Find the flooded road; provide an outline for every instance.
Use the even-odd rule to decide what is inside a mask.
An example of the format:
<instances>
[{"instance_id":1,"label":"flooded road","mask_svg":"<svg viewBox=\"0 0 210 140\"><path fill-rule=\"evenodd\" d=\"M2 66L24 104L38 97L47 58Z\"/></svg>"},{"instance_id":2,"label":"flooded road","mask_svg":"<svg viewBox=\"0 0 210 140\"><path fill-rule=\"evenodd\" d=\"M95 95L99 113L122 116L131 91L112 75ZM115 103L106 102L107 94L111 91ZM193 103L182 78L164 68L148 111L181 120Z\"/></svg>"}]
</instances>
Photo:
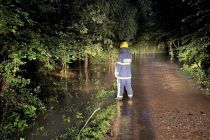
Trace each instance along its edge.
<instances>
[{"instance_id":1,"label":"flooded road","mask_svg":"<svg viewBox=\"0 0 210 140\"><path fill-rule=\"evenodd\" d=\"M136 57L133 63L132 85L134 92L134 97L131 101L126 99L117 103L118 111L112 126L112 140L159 140L180 140L184 139L195 140L210 140L210 97L204 94L189 80L183 74L177 64L172 63L165 55L152 53L154 54L143 54L136 56Z\"/></svg>"}]
</instances>

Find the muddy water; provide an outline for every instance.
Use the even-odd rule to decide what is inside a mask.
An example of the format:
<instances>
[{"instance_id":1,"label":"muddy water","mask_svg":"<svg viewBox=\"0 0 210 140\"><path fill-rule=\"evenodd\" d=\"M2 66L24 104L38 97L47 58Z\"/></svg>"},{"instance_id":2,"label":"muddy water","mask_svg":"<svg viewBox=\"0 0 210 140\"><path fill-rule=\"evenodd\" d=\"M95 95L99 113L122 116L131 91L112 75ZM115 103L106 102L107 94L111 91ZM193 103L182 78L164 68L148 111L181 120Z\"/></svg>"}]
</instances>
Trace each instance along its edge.
<instances>
[{"instance_id":1,"label":"muddy water","mask_svg":"<svg viewBox=\"0 0 210 140\"><path fill-rule=\"evenodd\" d=\"M47 112L35 120L30 129L27 133L27 139L34 140L43 140L54 139L59 136L61 136L67 132L73 135L77 135L78 129L84 122L87 116L90 116L90 111L91 105L95 103L92 100L92 98L97 91L103 88L109 87L113 84L114 78L114 65L110 64L102 65L91 65L86 69L82 67L78 67L74 69L71 69L71 71L75 76L68 79L60 78L61 77L45 76L43 75L36 77L37 81L41 87L42 91L41 96L46 99L46 104L48 104L48 108ZM71 139L70 135L68 139Z\"/></svg>"},{"instance_id":2,"label":"muddy water","mask_svg":"<svg viewBox=\"0 0 210 140\"><path fill-rule=\"evenodd\" d=\"M125 99L117 103L118 111L112 126L112 139L121 140L151 140L155 139L160 140L179 140L183 139L196 140L204 139L206 140L210 139L210 100L209 96L205 95L183 74L177 64L172 62L163 54L141 54L135 57L133 64L133 75L132 84L134 92L134 98L130 100Z\"/></svg>"}]
</instances>

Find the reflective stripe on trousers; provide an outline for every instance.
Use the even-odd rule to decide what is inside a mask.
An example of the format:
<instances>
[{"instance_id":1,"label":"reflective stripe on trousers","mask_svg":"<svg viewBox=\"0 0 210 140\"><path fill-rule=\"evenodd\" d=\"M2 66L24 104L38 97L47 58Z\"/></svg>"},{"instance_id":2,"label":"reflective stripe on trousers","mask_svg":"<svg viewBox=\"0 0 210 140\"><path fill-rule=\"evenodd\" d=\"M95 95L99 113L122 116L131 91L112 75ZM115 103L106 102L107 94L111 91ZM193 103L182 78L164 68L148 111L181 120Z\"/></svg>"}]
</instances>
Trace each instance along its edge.
<instances>
[{"instance_id":1,"label":"reflective stripe on trousers","mask_svg":"<svg viewBox=\"0 0 210 140\"><path fill-rule=\"evenodd\" d=\"M127 93L129 97L132 97L133 95L133 91L131 85L131 79L117 79L117 88L118 92L117 93L117 97L122 98L123 96L124 90L124 86L126 89Z\"/></svg>"},{"instance_id":2,"label":"reflective stripe on trousers","mask_svg":"<svg viewBox=\"0 0 210 140\"><path fill-rule=\"evenodd\" d=\"M117 77L117 79L131 79L131 77Z\"/></svg>"}]
</instances>

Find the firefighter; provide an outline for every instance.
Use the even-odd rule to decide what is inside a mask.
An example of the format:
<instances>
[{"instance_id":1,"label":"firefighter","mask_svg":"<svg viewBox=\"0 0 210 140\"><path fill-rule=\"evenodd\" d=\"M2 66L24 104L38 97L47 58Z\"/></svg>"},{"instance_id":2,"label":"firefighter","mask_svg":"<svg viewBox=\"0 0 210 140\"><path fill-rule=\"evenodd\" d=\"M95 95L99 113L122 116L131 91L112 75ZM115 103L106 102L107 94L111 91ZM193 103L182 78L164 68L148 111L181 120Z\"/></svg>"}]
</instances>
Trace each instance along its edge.
<instances>
[{"instance_id":1,"label":"firefighter","mask_svg":"<svg viewBox=\"0 0 210 140\"><path fill-rule=\"evenodd\" d=\"M132 99L133 95L133 91L131 85L131 68L132 56L130 52L128 50L128 43L125 41L124 41L120 43L120 51L115 67L115 76L117 79L117 97L114 99L118 100L122 100L124 91L124 86L126 90L129 98Z\"/></svg>"}]
</instances>

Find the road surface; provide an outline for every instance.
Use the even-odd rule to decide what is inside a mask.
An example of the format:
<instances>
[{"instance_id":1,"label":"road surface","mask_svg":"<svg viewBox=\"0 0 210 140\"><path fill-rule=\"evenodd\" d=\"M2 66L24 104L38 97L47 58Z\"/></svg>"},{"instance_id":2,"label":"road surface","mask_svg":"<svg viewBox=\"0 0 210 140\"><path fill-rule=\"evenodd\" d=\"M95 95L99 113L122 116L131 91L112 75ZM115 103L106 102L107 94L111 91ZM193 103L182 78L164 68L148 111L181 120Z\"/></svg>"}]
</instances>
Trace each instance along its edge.
<instances>
[{"instance_id":1,"label":"road surface","mask_svg":"<svg viewBox=\"0 0 210 140\"><path fill-rule=\"evenodd\" d=\"M134 92L134 97L131 101L126 99L117 103L118 110L112 126L112 139L115 140L180 140L184 139L195 140L210 140L210 97L202 92L199 88L183 74L177 64L170 62L167 57L161 54L141 54L134 59L133 66L132 84Z\"/></svg>"}]
</instances>

